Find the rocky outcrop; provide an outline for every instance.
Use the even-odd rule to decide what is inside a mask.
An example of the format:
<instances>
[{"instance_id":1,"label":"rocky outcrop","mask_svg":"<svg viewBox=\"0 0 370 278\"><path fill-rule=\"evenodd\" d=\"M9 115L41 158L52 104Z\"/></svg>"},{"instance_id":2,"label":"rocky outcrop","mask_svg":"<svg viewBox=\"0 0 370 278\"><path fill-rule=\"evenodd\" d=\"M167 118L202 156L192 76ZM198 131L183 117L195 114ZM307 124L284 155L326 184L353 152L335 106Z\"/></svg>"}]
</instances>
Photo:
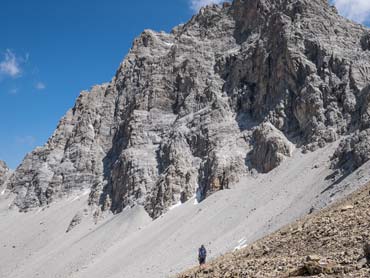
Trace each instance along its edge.
<instances>
[{"instance_id":1,"label":"rocky outcrop","mask_svg":"<svg viewBox=\"0 0 370 278\"><path fill-rule=\"evenodd\" d=\"M254 147L251 156L251 160L252 166L261 172L266 173L277 167L283 161L285 157L291 157L293 150L293 145L284 135L284 134L269 123L265 123L261 125L254 131L253 136Z\"/></svg>"},{"instance_id":2,"label":"rocky outcrop","mask_svg":"<svg viewBox=\"0 0 370 278\"><path fill-rule=\"evenodd\" d=\"M339 168L344 171L345 174L349 174L355 170L370 159L370 130L368 129L358 132L357 132L349 137L344 139L341 142L338 148L334 154L332 158L333 162L332 164L333 168Z\"/></svg>"},{"instance_id":3,"label":"rocky outcrop","mask_svg":"<svg viewBox=\"0 0 370 278\"><path fill-rule=\"evenodd\" d=\"M10 171L5 162L0 160L0 187L6 182L10 173Z\"/></svg>"},{"instance_id":4,"label":"rocky outcrop","mask_svg":"<svg viewBox=\"0 0 370 278\"><path fill-rule=\"evenodd\" d=\"M355 170L370 159L370 108L370 86L366 86L360 93L359 100L360 98L360 103L358 106L359 121L355 122L353 126L354 132L353 132L342 140L338 148L334 154L332 158L333 162L332 165L334 168L338 168L342 170L344 174L348 174Z\"/></svg>"},{"instance_id":5,"label":"rocky outcrop","mask_svg":"<svg viewBox=\"0 0 370 278\"><path fill-rule=\"evenodd\" d=\"M45 146L36 149L26 157L10 180L8 188L17 194L15 204L23 210L44 205L79 190L91 189L89 204L117 212L128 206L142 205L152 217L157 217L174 204L185 201L196 195L201 200L214 192L228 187L254 167L264 173L279 165L283 158L290 155L292 143L307 150L314 150L343 136L365 129L367 123L366 106L367 87L370 81L370 61L366 37L370 30L341 18L325 0L236 0L231 4L213 5L203 9L187 23L177 27L169 34L145 30L134 42L131 50L120 66L111 82L82 93L73 109L69 111Z\"/></svg>"},{"instance_id":6,"label":"rocky outcrop","mask_svg":"<svg viewBox=\"0 0 370 278\"><path fill-rule=\"evenodd\" d=\"M83 216L81 212L78 212L72 219L66 231L66 233L68 233L81 223L82 221Z\"/></svg>"}]
</instances>

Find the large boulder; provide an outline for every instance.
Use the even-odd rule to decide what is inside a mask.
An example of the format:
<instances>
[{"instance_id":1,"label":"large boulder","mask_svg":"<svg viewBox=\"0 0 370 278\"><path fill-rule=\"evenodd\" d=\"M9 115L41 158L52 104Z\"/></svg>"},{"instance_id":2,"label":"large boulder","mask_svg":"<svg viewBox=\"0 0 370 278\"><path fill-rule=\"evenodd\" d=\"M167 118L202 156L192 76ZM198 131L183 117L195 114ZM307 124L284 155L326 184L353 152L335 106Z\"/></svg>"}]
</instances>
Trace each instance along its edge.
<instances>
[{"instance_id":1,"label":"large boulder","mask_svg":"<svg viewBox=\"0 0 370 278\"><path fill-rule=\"evenodd\" d=\"M349 174L355 170L366 162L370 160L370 129L366 129L360 132L357 132L348 137L343 139L340 143L337 149L332 157L332 167L341 169L345 174Z\"/></svg>"},{"instance_id":2,"label":"large boulder","mask_svg":"<svg viewBox=\"0 0 370 278\"><path fill-rule=\"evenodd\" d=\"M294 146L286 137L283 133L276 128L270 123L263 123L254 131L253 136L254 148L251 154L251 161L252 167L263 173L267 173L279 165L287 157L291 157Z\"/></svg>"}]
</instances>

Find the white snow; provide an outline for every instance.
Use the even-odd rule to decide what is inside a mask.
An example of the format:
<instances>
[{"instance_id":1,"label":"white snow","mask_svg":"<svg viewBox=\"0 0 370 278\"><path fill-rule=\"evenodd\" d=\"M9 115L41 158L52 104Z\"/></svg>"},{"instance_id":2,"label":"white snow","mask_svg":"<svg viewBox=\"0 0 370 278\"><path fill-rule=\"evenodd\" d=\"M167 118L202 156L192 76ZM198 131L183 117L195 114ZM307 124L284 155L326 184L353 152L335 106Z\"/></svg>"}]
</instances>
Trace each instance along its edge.
<instances>
[{"instance_id":1,"label":"white snow","mask_svg":"<svg viewBox=\"0 0 370 278\"><path fill-rule=\"evenodd\" d=\"M245 238L243 238L239 240L237 245L234 249L234 251L239 250L246 247L247 246L246 241L247 243L247 239Z\"/></svg>"},{"instance_id":2,"label":"white snow","mask_svg":"<svg viewBox=\"0 0 370 278\"><path fill-rule=\"evenodd\" d=\"M193 203L194 205L198 205L199 204L197 196L197 194L196 194L189 200L194 200Z\"/></svg>"},{"instance_id":3,"label":"white snow","mask_svg":"<svg viewBox=\"0 0 370 278\"><path fill-rule=\"evenodd\" d=\"M82 193L74 197L71 201L72 202L78 200L82 199L80 198L87 195L90 193L90 189L85 189Z\"/></svg>"},{"instance_id":4,"label":"white snow","mask_svg":"<svg viewBox=\"0 0 370 278\"><path fill-rule=\"evenodd\" d=\"M164 43L164 44L170 47L174 45L173 43L165 42Z\"/></svg>"},{"instance_id":5,"label":"white snow","mask_svg":"<svg viewBox=\"0 0 370 278\"><path fill-rule=\"evenodd\" d=\"M182 204L180 200L179 202L169 208L169 210L172 210L181 206Z\"/></svg>"}]
</instances>

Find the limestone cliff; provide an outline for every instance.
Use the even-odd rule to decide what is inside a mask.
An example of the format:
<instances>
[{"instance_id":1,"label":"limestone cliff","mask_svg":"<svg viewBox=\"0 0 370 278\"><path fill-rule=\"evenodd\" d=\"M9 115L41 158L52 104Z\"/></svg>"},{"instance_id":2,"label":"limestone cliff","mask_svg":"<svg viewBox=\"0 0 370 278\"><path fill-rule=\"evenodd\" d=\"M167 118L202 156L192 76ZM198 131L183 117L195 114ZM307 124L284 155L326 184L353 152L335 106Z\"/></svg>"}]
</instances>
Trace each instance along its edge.
<instances>
[{"instance_id":1,"label":"limestone cliff","mask_svg":"<svg viewBox=\"0 0 370 278\"><path fill-rule=\"evenodd\" d=\"M157 217L175 203L184 202L196 194L200 200L216 191L227 188L253 169L262 172L270 171L291 153L294 146L309 150L314 150L347 135L353 134L336 153L333 167L340 167L349 159L353 169L370 158L370 151L359 143L369 140L368 94L370 82L370 30L342 18L325 0L236 0L232 4L214 5L203 9L187 23L174 28L170 34L146 30L138 37L110 83L95 87L89 92L83 92L74 106L61 121L54 134L45 145L28 154L11 178L8 188L17 194L15 204L22 210L47 204L76 190L90 189L90 204L99 206L104 210L121 211L125 206L142 205L152 217ZM361 149L357 156L356 147Z\"/></svg>"}]
</instances>

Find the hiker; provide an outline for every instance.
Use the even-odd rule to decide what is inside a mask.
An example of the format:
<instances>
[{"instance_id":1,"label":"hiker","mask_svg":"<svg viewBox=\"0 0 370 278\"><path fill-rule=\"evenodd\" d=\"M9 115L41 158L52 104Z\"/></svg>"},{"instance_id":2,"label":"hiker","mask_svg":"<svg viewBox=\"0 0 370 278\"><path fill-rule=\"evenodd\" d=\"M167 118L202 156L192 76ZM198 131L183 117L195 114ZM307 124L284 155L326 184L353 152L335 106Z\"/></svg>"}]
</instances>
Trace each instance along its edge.
<instances>
[{"instance_id":1,"label":"hiker","mask_svg":"<svg viewBox=\"0 0 370 278\"><path fill-rule=\"evenodd\" d=\"M204 265L206 263L206 259L207 253L206 249L203 244L202 246L201 244L201 246L198 251L198 258L200 266Z\"/></svg>"}]
</instances>

